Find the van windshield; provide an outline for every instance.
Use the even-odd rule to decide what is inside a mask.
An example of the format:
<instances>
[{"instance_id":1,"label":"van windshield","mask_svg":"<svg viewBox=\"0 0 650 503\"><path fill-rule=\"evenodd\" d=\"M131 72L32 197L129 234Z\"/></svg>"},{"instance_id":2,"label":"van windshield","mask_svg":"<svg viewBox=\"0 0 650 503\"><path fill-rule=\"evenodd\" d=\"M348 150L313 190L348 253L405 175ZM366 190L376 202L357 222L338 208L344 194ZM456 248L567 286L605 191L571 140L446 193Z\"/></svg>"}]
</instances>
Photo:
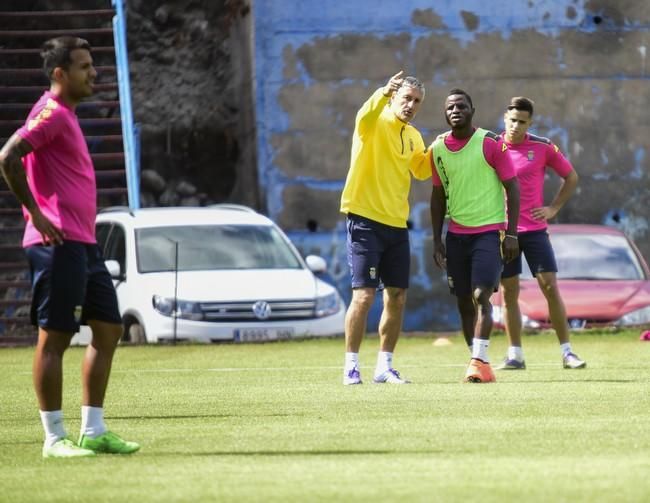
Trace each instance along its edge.
<instances>
[{"instance_id":1,"label":"van windshield","mask_svg":"<svg viewBox=\"0 0 650 503\"><path fill-rule=\"evenodd\" d=\"M235 225L192 225L144 228L135 231L138 271L142 273L168 271L173 271L177 262L179 271L189 271L241 269L298 269L302 267L298 258L283 236L273 226ZM176 242L178 246L178 255L176 258Z\"/></svg>"}]
</instances>

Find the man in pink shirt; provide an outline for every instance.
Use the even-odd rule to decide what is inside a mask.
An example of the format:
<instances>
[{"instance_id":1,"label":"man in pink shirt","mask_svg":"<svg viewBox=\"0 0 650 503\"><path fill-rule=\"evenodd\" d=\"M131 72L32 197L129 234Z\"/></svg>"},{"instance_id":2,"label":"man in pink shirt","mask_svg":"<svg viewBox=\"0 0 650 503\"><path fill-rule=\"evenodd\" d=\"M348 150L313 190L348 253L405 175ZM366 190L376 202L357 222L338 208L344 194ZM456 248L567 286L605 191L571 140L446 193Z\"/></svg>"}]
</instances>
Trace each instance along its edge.
<instances>
[{"instance_id":1,"label":"man in pink shirt","mask_svg":"<svg viewBox=\"0 0 650 503\"><path fill-rule=\"evenodd\" d=\"M94 168L75 111L81 100L91 95L96 74L88 42L77 37L59 37L46 42L43 47L44 69L52 84L31 110L25 124L9 139L0 152L0 169L10 188L22 205L26 224L23 244L29 261L32 278L32 322L38 326L38 340L33 363L33 380L46 437L42 452L44 458L94 456L97 452L127 454L137 451L139 444L124 440L107 430L104 420L103 403L115 349L123 333L123 329L114 287L95 239L96 191ZM82 373L83 391L81 435L78 444L69 439L63 424L62 403L63 355L81 324L88 324L92 330L92 340L86 351Z\"/></svg>"},{"instance_id":2,"label":"man in pink shirt","mask_svg":"<svg viewBox=\"0 0 650 503\"><path fill-rule=\"evenodd\" d=\"M520 186L521 202L518 229L520 253L517 259L505 265L501 280L505 310L504 317L509 343L508 354L497 370L525 370L525 362L521 342L522 321L518 303L519 291L519 276L522 271L521 252L525 255L529 267L547 301L551 322L560 343L564 368L575 369L586 367L586 363L573 353L570 342L566 312L556 281L557 266L547 231L547 221L555 216L574 192L578 181L578 176L570 163L550 140L527 133L532 122L533 112L533 101L524 97L513 97L504 116L505 132L501 135L508 147L508 153L515 167ZM543 195L545 173L548 166L563 179L562 186L549 206L544 206Z\"/></svg>"},{"instance_id":3,"label":"man in pink shirt","mask_svg":"<svg viewBox=\"0 0 650 503\"><path fill-rule=\"evenodd\" d=\"M451 130L439 136L430 147L434 164L431 200L431 214L434 244L434 260L439 267L446 269L450 292L456 296L463 333L472 355L463 381L474 383L484 383L496 381L488 357L489 340L493 324L490 297L498 286L504 260L509 262L519 254L516 226L519 209L519 191L517 179L503 140L493 132L473 126L472 121L475 110L470 96L461 89L452 89L445 101L445 115ZM450 218L445 244L441 239L445 214Z\"/></svg>"}]
</instances>

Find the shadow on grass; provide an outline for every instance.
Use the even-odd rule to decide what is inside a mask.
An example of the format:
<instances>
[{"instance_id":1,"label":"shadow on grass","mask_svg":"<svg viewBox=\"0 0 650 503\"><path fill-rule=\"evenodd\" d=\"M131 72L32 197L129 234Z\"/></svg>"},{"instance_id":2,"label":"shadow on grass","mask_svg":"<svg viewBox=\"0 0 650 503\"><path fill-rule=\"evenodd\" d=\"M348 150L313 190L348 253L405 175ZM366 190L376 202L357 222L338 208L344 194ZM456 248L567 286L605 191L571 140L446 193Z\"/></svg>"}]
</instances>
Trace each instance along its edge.
<instances>
[{"instance_id":1,"label":"shadow on grass","mask_svg":"<svg viewBox=\"0 0 650 503\"><path fill-rule=\"evenodd\" d=\"M563 384L575 383L640 383L645 381L641 379L533 379L535 380L515 381L497 381L497 384L514 384L518 385L525 384L550 383L565 383Z\"/></svg>"},{"instance_id":2,"label":"shadow on grass","mask_svg":"<svg viewBox=\"0 0 650 503\"><path fill-rule=\"evenodd\" d=\"M216 419L241 418L250 417L288 417L305 416L305 414L275 413L270 414L204 414L182 415L143 415L121 416L106 416L106 420L166 420L189 419L203 419L207 418Z\"/></svg>"},{"instance_id":3,"label":"shadow on grass","mask_svg":"<svg viewBox=\"0 0 650 503\"><path fill-rule=\"evenodd\" d=\"M30 445L35 445L42 446L43 442L42 440L12 440L8 441L0 441L0 446L7 445L7 446Z\"/></svg>"},{"instance_id":4,"label":"shadow on grass","mask_svg":"<svg viewBox=\"0 0 650 503\"><path fill-rule=\"evenodd\" d=\"M177 456L234 457L249 457L256 456L275 457L298 456L365 456L369 455L374 456L380 456L393 455L397 453L402 454L420 454L424 455L437 454L441 454L445 452L443 449L436 450L432 449L428 450L406 451L400 449L390 450L303 450L281 451L229 451L189 452L157 451L149 454L156 457L163 456ZM145 452L137 454L140 456L146 455L150 453Z\"/></svg>"}]
</instances>

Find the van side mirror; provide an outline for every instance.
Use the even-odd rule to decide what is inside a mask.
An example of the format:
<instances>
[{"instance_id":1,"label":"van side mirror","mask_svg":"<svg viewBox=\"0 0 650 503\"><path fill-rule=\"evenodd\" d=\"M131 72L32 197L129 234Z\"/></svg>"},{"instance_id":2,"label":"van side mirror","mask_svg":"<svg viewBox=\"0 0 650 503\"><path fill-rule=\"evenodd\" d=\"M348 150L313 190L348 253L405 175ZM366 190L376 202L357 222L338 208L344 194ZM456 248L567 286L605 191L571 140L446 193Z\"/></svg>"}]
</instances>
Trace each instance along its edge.
<instances>
[{"instance_id":1,"label":"van side mirror","mask_svg":"<svg viewBox=\"0 0 650 503\"><path fill-rule=\"evenodd\" d=\"M117 260L106 260L105 263L107 269L112 279L117 280L125 280L124 275L121 270L121 266Z\"/></svg>"}]
</instances>

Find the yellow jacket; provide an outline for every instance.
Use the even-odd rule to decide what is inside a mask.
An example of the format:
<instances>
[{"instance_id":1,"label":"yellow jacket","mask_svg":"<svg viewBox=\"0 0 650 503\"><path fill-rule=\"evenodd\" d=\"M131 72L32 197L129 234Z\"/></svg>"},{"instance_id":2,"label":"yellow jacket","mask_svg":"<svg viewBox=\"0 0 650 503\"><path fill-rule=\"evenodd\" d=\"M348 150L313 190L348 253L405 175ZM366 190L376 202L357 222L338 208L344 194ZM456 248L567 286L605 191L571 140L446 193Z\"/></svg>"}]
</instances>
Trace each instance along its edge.
<instances>
[{"instance_id":1,"label":"yellow jacket","mask_svg":"<svg viewBox=\"0 0 650 503\"><path fill-rule=\"evenodd\" d=\"M398 119L388 106L388 98L383 95L381 87L366 101L357 114L352 144L350 167L341 199L341 213L353 213L390 226L405 228L409 213L408 195L410 190L411 172L416 179L424 180L432 176L431 154L426 149L421 135L415 127Z\"/></svg>"}]
</instances>

